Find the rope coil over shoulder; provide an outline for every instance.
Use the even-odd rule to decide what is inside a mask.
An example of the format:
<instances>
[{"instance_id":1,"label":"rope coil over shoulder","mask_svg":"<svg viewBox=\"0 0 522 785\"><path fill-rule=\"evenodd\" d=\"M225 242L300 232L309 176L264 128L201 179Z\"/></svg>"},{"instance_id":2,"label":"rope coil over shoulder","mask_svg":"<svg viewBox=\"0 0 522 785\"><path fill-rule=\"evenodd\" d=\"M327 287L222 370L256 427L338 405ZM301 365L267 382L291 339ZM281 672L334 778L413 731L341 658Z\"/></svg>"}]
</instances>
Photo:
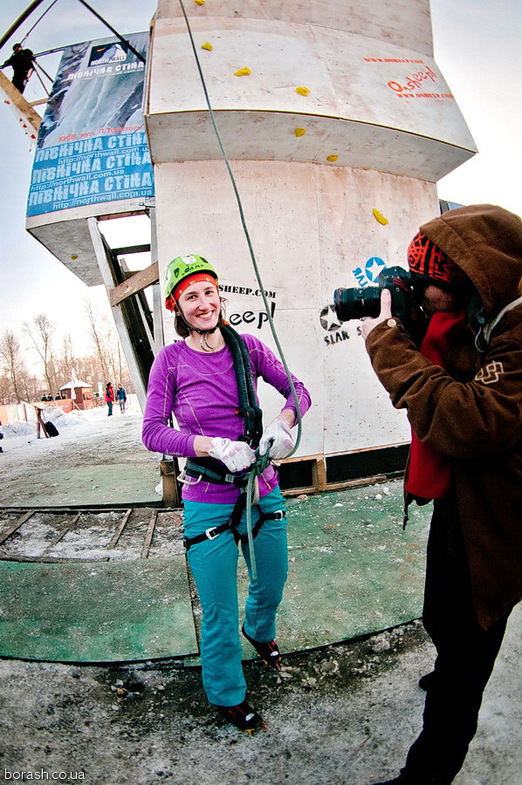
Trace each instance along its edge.
<instances>
[{"instance_id":1,"label":"rope coil over shoulder","mask_svg":"<svg viewBox=\"0 0 522 785\"><path fill-rule=\"evenodd\" d=\"M205 533L192 538L183 538L187 552L192 545L208 539L213 539L228 529L232 529L236 541L248 542L250 555L252 577L255 581L257 575L253 541L263 522L268 519L282 519L284 512L280 511L270 514L262 514L252 528L251 513L255 479L264 471L270 462L269 455L259 456L257 450L263 430L262 411L257 402L252 375L248 350L244 340L229 324L223 324L220 330L232 355L239 399L239 411L244 421L244 433L238 438L245 441L256 450L256 462L248 471L240 475L233 474L226 471L221 461L211 458L189 458L180 479L187 477L195 478L196 482L203 481L219 484L231 484L243 490L228 521L220 526L207 529ZM246 510L246 521L247 533L246 538L240 536L236 530L244 510Z\"/></svg>"},{"instance_id":2,"label":"rope coil over shoulder","mask_svg":"<svg viewBox=\"0 0 522 785\"><path fill-rule=\"evenodd\" d=\"M258 447L263 428L262 421L262 411L257 403L250 366L250 361L247 347L243 338L229 324L223 324L221 330L223 337L232 354L240 404L239 413L244 417L245 428L243 438L251 447Z\"/></svg>"},{"instance_id":3,"label":"rope coil over shoulder","mask_svg":"<svg viewBox=\"0 0 522 785\"><path fill-rule=\"evenodd\" d=\"M226 324L220 328L225 341L232 354L235 376L238 390L239 404L238 413L242 415L244 422L244 431L238 440L245 441L254 449L258 447L263 430L262 411L257 403L249 360L248 350L244 340L233 328ZM218 484L232 484L239 488L246 488L248 480L248 473L238 475L226 472L221 461L211 457L199 458L195 457L187 459L183 475L193 478Z\"/></svg>"}]
</instances>

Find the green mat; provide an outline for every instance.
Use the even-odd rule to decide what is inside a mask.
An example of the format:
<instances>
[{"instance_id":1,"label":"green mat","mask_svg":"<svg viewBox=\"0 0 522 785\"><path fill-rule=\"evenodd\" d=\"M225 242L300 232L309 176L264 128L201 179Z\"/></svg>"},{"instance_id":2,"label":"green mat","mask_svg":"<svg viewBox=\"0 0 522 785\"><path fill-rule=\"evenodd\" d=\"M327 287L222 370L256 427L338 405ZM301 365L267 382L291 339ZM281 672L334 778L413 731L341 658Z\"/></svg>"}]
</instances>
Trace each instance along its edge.
<instances>
[{"instance_id":1,"label":"green mat","mask_svg":"<svg viewBox=\"0 0 522 785\"><path fill-rule=\"evenodd\" d=\"M278 638L283 652L303 650L368 634L417 618L421 615L427 533L431 507L410 508L411 523L402 531L402 483L397 481L384 485L368 486L288 500L289 575L278 619ZM0 562L0 656L37 660L91 662L143 660L186 655L190 664L198 662L196 627L200 625L200 614L192 610L185 557L181 555L163 559L154 558L117 562L50 564ZM240 558L239 591L241 608L247 593L246 567ZM250 644L242 640L245 659L255 656Z\"/></svg>"},{"instance_id":2,"label":"green mat","mask_svg":"<svg viewBox=\"0 0 522 785\"><path fill-rule=\"evenodd\" d=\"M197 653L198 649L195 633L184 556L165 559L141 560L108 563L68 564L47 564L0 562L0 655L14 658L69 662L93 662L143 660Z\"/></svg>"},{"instance_id":3,"label":"green mat","mask_svg":"<svg viewBox=\"0 0 522 785\"><path fill-rule=\"evenodd\" d=\"M410 522L404 531L402 527L402 482L396 481L386 485L367 486L287 501L289 553L289 575L278 617L278 634L282 651L287 652L317 647L385 629L421 617L424 584L425 554L431 507L410 507ZM247 583L246 570L241 569L241 598L246 599ZM247 643L242 646L246 656L252 656L252 650Z\"/></svg>"}]
</instances>

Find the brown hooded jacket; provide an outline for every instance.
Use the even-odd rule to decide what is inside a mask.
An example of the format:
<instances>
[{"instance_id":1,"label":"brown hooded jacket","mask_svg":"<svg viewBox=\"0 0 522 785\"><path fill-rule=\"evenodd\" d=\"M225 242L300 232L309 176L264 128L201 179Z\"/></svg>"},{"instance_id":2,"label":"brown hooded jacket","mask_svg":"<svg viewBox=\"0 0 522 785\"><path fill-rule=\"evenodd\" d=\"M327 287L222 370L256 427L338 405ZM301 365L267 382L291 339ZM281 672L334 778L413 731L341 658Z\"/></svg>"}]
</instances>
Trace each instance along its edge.
<instances>
[{"instance_id":1,"label":"brown hooded jacket","mask_svg":"<svg viewBox=\"0 0 522 785\"><path fill-rule=\"evenodd\" d=\"M451 347L456 364L448 370L433 364L419 352L400 323L393 320L379 324L367 335L366 344L374 369L396 408L406 408L411 425L419 439L447 456L452 463L457 500L464 536L476 612L479 623L485 629L522 599L522 222L518 216L494 205L474 205L450 211L420 227L421 231L461 267L472 281L480 297L475 318L475 333L482 326L476 349L467 332L460 346ZM458 362L467 356L466 364Z\"/></svg>"}]
</instances>

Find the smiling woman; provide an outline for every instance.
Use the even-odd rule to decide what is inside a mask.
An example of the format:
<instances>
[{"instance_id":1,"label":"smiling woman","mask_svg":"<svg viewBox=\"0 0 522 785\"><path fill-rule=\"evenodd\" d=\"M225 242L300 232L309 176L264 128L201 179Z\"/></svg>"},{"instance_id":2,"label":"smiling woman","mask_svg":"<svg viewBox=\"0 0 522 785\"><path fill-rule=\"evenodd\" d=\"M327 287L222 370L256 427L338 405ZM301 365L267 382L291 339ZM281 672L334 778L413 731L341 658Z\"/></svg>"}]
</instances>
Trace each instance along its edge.
<instances>
[{"instance_id":1,"label":"smiling woman","mask_svg":"<svg viewBox=\"0 0 522 785\"><path fill-rule=\"evenodd\" d=\"M206 336L210 333L214 333L222 321L221 310L221 299L219 294L217 274L212 266L200 256L190 255L176 258L168 265L165 276L165 291L169 293L166 298L166 307L175 313L175 331L182 337L188 339L188 343L197 351L215 351L219 346L209 347ZM225 344L222 337L219 349ZM200 334L199 347L197 338Z\"/></svg>"},{"instance_id":2,"label":"smiling woman","mask_svg":"<svg viewBox=\"0 0 522 785\"><path fill-rule=\"evenodd\" d=\"M164 284L167 309L174 312L176 332L184 339L165 347L158 353L150 372L143 426L143 442L150 450L187 458L183 479L184 531L188 561L197 585L203 609L201 650L204 687L209 700L230 722L248 731L262 725L262 719L246 702L246 685L241 664L241 647L238 630L237 564L239 543L248 568L250 583L242 633L268 665L279 669L279 652L275 639L275 620L287 575L286 515L277 472L270 460L286 458L295 447L291 429L310 406L310 396L301 381L286 374L282 362L254 335L238 335L223 319L217 273L209 262L197 255L176 257L167 265ZM284 397L282 412L264 430L256 387L259 376ZM255 501L251 510L249 493L255 482ZM168 427L173 415L178 428Z\"/></svg>"}]
</instances>

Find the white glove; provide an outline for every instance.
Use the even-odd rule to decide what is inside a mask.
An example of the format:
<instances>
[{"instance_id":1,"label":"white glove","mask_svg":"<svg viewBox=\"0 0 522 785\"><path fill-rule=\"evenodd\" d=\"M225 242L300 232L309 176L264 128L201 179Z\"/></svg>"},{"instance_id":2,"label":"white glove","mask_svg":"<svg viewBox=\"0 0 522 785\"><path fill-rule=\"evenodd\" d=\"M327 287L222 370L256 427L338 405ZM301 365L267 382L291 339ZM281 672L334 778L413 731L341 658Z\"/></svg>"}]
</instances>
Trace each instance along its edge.
<instances>
[{"instance_id":1,"label":"white glove","mask_svg":"<svg viewBox=\"0 0 522 785\"><path fill-rule=\"evenodd\" d=\"M264 455L268 452L269 457L275 459L282 459L289 455L294 446L294 439L287 423L282 419L278 417L270 423L263 432L259 446L259 454Z\"/></svg>"},{"instance_id":2,"label":"white glove","mask_svg":"<svg viewBox=\"0 0 522 785\"><path fill-rule=\"evenodd\" d=\"M255 462L256 458L255 453L246 442L238 441L233 441L226 438L216 437L211 440L212 446L209 452L210 456L223 462L231 472L240 472L246 470Z\"/></svg>"}]
</instances>

